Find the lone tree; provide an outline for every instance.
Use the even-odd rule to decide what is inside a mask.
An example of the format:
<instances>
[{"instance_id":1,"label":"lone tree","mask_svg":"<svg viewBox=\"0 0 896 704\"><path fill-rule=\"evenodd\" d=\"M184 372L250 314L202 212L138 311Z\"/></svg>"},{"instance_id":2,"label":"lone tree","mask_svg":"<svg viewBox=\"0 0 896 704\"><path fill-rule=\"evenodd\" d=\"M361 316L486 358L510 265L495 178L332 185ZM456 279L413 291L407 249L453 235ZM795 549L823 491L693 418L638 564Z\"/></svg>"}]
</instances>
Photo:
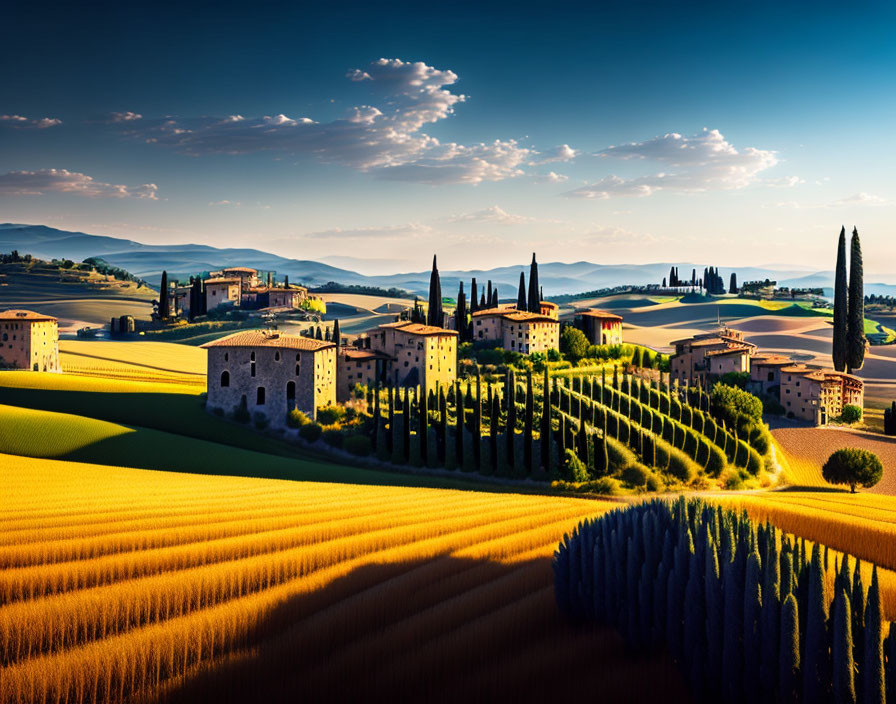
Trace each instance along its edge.
<instances>
[{"instance_id":1,"label":"lone tree","mask_svg":"<svg viewBox=\"0 0 896 704\"><path fill-rule=\"evenodd\" d=\"M851 246L849 287L848 318L846 340L847 344L846 365L850 373L862 368L864 360L866 345L864 330L863 262L859 237L856 227L852 231Z\"/></svg>"},{"instance_id":2,"label":"lone tree","mask_svg":"<svg viewBox=\"0 0 896 704\"><path fill-rule=\"evenodd\" d=\"M169 291L167 271L163 271L161 276L160 289L160 294L158 304L158 314L160 319L165 320L169 317L170 310L169 297Z\"/></svg>"},{"instance_id":3,"label":"lone tree","mask_svg":"<svg viewBox=\"0 0 896 704\"><path fill-rule=\"evenodd\" d=\"M570 325L564 325L561 331L560 338L560 351L572 360L576 360L580 359L586 355L589 344L587 338L581 330Z\"/></svg>"},{"instance_id":4,"label":"lone tree","mask_svg":"<svg viewBox=\"0 0 896 704\"><path fill-rule=\"evenodd\" d=\"M834 452L825 463L822 469L823 476L826 481L833 484L846 484L850 486L850 490L854 494L857 485L867 488L873 487L880 481L883 475L883 466L878 456L869 451L856 448L844 448Z\"/></svg>"},{"instance_id":5,"label":"lone tree","mask_svg":"<svg viewBox=\"0 0 896 704\"><path fill-rule=\"evenodd\" d=\"M845 227L842 227L839 239L835 273L834 296L833 329L833 341L832 354L833 364L836 371L845 371L847 362L848 292L847 283L846 262Z\"/></svg>"},{"instance_id":6,"label":"lone tree","mask_svg":"<svg viewBox=\"0 0 896 704\"><path fill-rule=\"evenodd\" d=\"M436 327L442 327L443 323L442 304L442 297L440 280L440 276L437 267L436 255L433 256L433 266L430 280L428 304L427 319L427 324Z\"/></svg>"}]
</instances>

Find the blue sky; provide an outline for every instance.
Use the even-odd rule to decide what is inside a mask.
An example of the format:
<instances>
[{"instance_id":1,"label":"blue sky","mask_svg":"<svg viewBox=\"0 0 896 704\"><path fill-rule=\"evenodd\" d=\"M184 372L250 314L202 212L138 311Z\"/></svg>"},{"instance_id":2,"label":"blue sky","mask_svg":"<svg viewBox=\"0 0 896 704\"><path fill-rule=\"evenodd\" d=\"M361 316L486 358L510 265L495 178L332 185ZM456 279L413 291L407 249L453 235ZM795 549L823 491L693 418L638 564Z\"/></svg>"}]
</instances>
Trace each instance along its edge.
<instances>
[{"instance_id":1,"label":"blue sky","mask_svg":"<svg viewBox=\"0 0 896 704\"><path fill-rule=\"evenodd\" d=\"M194 3L181 5L118 3L17 5L0 34L0 219L124 236L151 243L191 242L264 248L292 256L350 263L363 271L422 269L433 251L447 267L516 264L536 249L541 259L616 263L687 259L722 265L784 263L830 267L840 223L860 227L869 269L886 274L896 252L892 125L896 116L896 12L885 4L792 4L670 3L627 2L594 4L400 4Z\"/></svg>"}]
</instances>

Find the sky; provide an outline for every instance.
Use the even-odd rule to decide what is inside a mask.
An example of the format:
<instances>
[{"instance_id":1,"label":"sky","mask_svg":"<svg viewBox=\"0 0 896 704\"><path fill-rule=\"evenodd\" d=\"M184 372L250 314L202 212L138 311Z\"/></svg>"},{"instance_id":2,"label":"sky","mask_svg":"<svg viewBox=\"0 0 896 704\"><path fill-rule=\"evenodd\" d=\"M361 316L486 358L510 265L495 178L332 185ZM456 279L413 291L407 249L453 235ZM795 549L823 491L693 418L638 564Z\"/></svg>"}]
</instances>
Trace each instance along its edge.
<instances>
[{"instance_id":1,"label":"sky","mask_svg":"<svg viewBox=\"0 0 896 704\"><path fill-rule=\"evenodd\" d=\"M896 155L896 5L884 3L599 3L176 3L27 3L16 0L0 30L0 222L36 223L156 244L193 243L263 249L287 256L321 260L368 273L424 270L435 252L443 268L483 268L524 263L535 250L541 261L620 263L686 261L723 266L784 264L812 269L832 268L840 226L859 227L868 271L895 275Z\"/></svg>"}]
</instances>

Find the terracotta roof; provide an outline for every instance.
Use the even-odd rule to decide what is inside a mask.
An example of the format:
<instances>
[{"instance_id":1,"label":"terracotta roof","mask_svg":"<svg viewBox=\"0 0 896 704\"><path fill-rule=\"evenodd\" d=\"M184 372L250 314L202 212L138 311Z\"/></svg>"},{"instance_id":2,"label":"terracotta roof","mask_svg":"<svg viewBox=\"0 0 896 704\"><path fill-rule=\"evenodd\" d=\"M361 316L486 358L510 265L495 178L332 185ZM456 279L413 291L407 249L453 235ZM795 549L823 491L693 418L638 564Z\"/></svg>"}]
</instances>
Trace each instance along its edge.
<instances>
[{"instance_id":1,"label":"terracotta roof","mask_svg":"<svg viewBox=\"0 0 896 704\"><path fill-rule=\"evenodd\" d=\"M241 283L240 279L236 278L209 278L211 279L206 279L204 283L207 285L212 284L239 284Z\"/></svg>"},{"instance_id":2,"label":"terracotta roof","mask_svg":"<svg viewBox=\"0 0 896 704\"><path fill-rule=\"evenodd\" d=\"M353 360L376 359L391 359L393 358L381 351L369 349L361 349L352 347L342 348L341 353L348 359Z\"/></svg>"},{"instance_id":3,"label":"terracotta roof","mask_svg":"<svg viewBox=\"0 0 896 704\"><path fill-rule=\"evenodd\" d=\"M559 308L559 305L555 303L547 301L540 301L540 306L544 307Z\"/></svg>"},{"instance_id":4,"label":"terracotta roof","mask_svg":"<svg viewBox=\"0 0 896 704\"><path fill-rule=\"evenodd\" d=\"M55 317L27 310L15 309L0 312L0 320L15 321L58 321Z\"/></svg>"},{"instance_id":5,"label":"terracotta roof","mask_svg":"<svg viewBox=\"0 0 896 704\"><path fill-rule=\"evenodd\" d=\"M416 323L411 323L407 321L399 321L404 323L397 326L390 324L384 326L392 327L396 327L402 331L411 334L429 336L433 335L440 336L457 336L459 332L452 330L448 330L443 328Z\"/></svg>"},{"instance_id":6,"label":"terracotta roof","mask_svg":"<svg viewBox=\"0 0 896 704\"><path fill-rule=\"evenodd\" d=\"M275 347L293 349L303 351L316 351L331 347L335 347L335 343L296 335L283 334L276 331L264 330L252 330L238 332L200 346L204 348L217 347Z\"/></svg>"},{"instance_id":7,"label":"terracotta roof","mask_svg":"<svg viewBox=\"0 0 896 704\"><path fill-rule=\"evenodd\" d=\"M555 318L528 311L519 311L514 308L491 308L477 311L472 315L475 317L501 317L516 322L548 322L560 324Z\"/></svg>"},{"instance_id":8,"label":"terracotta roof","mask_svg":"<svg viewBox=\"0 0 896 704\"><path fill-rule=\"evenodd\" d=\"M594 309L589 309L580 312L576 310L576 314L601 319L623 320L622 316L607 311Z\"/></svg>"},{"instance_id":9,"label":"terracotta roof","mask_svg":"<svg viewBox=\"0 0 896 704\"><path fill-rule=\"evenodd\" d=\"M252 268L246 267L227 267L220 270L223 272L238 272L256 274L258 273L258 270Z\"/></svg>"},{"instance_id":10,"label":"terracotta roof","mask_svg":"<svg viewBox=\"0 0 896 704\"><path fill-rule=\"evenodd\" d=\"M793 364L793 360L790 358L783 355L760 355L752 357L752 364L772 366L785 366Z\"/></svg>"},{"instance_id":11,"label":"terracotta roof","mask_svg":"<svg viewBox=\"0 0 896 704\"><path fill-rule=\"evenodd\" d=\"M705 356L709 357L712 356L722 356L734 354L749 354L750 348L745 346L741 347L732 347L720 350L714 350L707 352Z\"/></svg>"}]
</instances>

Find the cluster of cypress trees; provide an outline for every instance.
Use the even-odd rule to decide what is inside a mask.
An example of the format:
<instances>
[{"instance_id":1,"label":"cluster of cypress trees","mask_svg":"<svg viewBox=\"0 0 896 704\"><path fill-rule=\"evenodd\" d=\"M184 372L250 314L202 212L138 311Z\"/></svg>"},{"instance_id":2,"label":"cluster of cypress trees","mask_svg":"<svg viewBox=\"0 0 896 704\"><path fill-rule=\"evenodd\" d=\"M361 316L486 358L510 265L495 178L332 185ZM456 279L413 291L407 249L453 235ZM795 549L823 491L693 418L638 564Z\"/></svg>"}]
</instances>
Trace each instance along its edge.
<instances>
[{"instance_id":1,"label":"cluster of cypress trees","mask_svg":"<svg viewBox=\"0 0 896 704\"><path fill-rule=\"evenodd\" d=\"M726 291L723 279L719 273L717 268L714 267L704 268L704 275L702 280L703 286L708 294L720 295L726 293Z\"/></svg>"},{"instance_id":2,"label":"cluster of cypress trees","mask_svg":"<svg viewBox=\"0 0 896 704\"><path fill-rule=\"evenodd\" d=\"M563 540L554 556L555 591L559 609L573 621L614 625L635 652L666 648L681 669L698 700L734 702L841 702L879 704L896 697L896 628L883 622L876 566L866 594L858 561L830 559L829 551L816 543L811 550L805 541L780 532L768 524L755 524L745 515L682 496L676 503L656 499L585 522ZM828 595L825 576L829 567L835 570L833 593Z\"/></svg>"},{"instance_id":3,"label":"cluster of cypress trees","mask_svg":"<svg viewBox=\"0 0 896 704\"><path fill-rule=\"evenodd\" d=\"M896 435L896 401L893 401L890 408L885 409L884 414L884 433L891 436Z\"/></svg>"},{"instance_id":4,"label":"cluster of cypress trees","mask_svg":"<svg viewBox=\"0 0 896 704\"><path fill-rule=\"evenodd\" d=\"M371 441L378 458L395 463L518 477L549 474L557 464L550 428L551 410L550 403L538 402L531 373L526 375L525 385L519 383L514 372L508 370L502 395L494 384L483 384L479 375L463 384L460 380L447 390L441 388L438 393L425 394L416 389L390 387L374 393ZM549 383L546 370L543 384Z\"/></svg>"},{"instance_id":5,"label":"cluster of cypress trees","mask_svg":"<svg viewBox=\"0 0 896 704\"><path fill-rule=\"evenodd\" d=\"M842 226L839 238L835 272L832 359L835 370L852 372L861 369L863 365L866 346L866 338L864 332L864 313L863 264L860 240L856 227L852 231L849 276L847 280L846 261L846 229Z\"/></svg>"}]
</instances>

